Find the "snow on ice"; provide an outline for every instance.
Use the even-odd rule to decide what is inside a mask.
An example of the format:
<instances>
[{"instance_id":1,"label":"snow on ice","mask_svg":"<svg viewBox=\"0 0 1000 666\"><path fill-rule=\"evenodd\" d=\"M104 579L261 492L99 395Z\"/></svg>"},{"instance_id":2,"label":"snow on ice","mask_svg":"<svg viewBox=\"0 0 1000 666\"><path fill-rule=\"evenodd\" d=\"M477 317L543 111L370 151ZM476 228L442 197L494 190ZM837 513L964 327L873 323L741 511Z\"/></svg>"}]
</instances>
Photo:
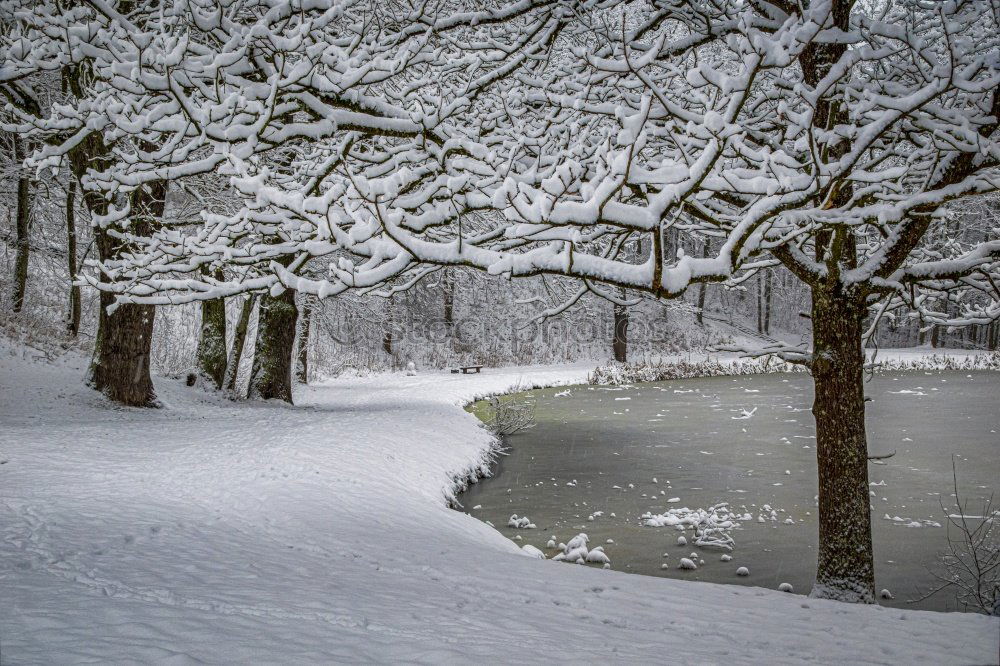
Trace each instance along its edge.
<instances>
[{"instance_id":1,"label":"snow on ice","mask_svg":"<svg viewBox=\"0 0 1000 666\"><path fill-rule=\"evenodd\" d=\"M722 502L706 509L672 508L661 514L644 513L641 517L644 525L651 527L676 527L682 529L693 529L695 533L694 544L703 547L715 547L731 551L736 545L729 531L740 527L739 516L730 511L728 503ZM686 537L679 536L678 545L685 545L687 541Z\"/></svg>"}]
</instances>

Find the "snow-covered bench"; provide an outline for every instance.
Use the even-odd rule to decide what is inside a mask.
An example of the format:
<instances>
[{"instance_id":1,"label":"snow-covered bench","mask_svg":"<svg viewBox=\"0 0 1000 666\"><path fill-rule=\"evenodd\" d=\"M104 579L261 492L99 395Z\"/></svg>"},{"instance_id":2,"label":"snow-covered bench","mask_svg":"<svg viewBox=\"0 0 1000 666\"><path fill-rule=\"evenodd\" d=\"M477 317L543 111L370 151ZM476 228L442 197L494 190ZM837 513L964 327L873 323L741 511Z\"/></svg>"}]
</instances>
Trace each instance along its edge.
<instances>
[{"instance_id":1,"label":"snow-covered bench","mask_svg":"<svg viewBox=\"0 0 1000 666\"><path fill-rule=\"evenodd\" d=\"M479 374L483 366L481 365L473 365L471 366L461 366L457 368L452 368L451 371L454 375L460 372L463 374L468 374L473 372Z\"/></svg>"}]
</instances>

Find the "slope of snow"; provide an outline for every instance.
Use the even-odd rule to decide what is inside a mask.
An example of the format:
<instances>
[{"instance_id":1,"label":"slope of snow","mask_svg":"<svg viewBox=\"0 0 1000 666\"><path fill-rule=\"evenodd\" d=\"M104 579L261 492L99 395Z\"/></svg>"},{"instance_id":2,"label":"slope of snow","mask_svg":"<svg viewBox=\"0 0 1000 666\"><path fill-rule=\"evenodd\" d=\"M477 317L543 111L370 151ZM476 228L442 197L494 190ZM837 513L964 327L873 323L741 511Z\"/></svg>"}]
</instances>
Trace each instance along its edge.
<instances>
[{"instance_id":1,"label":"slope of snow","mask_svg":"<svg viewBox=\"0 0 1000 666\"><path fill-rule=\"evenodd\" d=\"M507 369L475 375L431 374L344 379L301 390L296 408L277 404L237 404L162 380L157 385L167 408L159 410L114 409L81 385L82 363L71 359L44 364L0 348L0 535L0 647L3 663L154 662L185 663L419 662L426 663L570 660L724 663L870 662L877 663L989 663L997 657L998 619L848 606L762 589L676 581L538 560L482 522L445 506L452 479L480 463L490 437L459 405L475 397L507 389L520 380L534 384L581 382L589 367ZM541 547L548 536L526 532L525 543Z\"/></svg>"}]
</instances>

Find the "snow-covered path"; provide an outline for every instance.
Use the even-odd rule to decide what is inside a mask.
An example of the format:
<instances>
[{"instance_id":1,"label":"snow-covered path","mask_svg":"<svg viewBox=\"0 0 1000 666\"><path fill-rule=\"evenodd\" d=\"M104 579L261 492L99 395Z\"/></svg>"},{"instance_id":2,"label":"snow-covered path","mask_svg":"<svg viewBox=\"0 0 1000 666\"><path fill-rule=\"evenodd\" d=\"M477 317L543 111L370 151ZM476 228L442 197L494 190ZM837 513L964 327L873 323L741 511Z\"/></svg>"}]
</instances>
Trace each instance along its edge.
<instances>
[{"instance_id":1,"label":"snow-covered path","mask_svg":"<svg viewBox=\"0 0 1000 666\"><path fill-rule=\"evenodd\" d=\"M445 506L449 478L475 465L489 439L459 404L524 380L533 384L580 382L590 366L496 370L468 376L437 374L340 380L301 391L298 406L234 404L162 381L157 386L169 408L154 411L110 409L81 383L79 363L41 364L6 355L0 365L0 542L0 663L130 662L211 663L553 661L748 663L853 662L990 663L998 659L998 620L972 615L949 615L841 605L763 589L688 583L531 559L489 526Z\"/></svg>"}]
</instances>

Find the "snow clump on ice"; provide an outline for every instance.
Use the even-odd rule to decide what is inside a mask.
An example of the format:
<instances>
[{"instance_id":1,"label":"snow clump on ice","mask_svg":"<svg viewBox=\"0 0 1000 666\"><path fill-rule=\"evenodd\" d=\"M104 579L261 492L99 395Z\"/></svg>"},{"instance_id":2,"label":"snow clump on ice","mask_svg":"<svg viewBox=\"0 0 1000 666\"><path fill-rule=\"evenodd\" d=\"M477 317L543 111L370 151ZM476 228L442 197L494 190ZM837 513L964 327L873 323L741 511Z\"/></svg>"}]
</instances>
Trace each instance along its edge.
<instances>
[{"instance_id":1,"label":"snow clump on ice","mask_svg":"<svg viewBox=\"0 0 1000 666\"><path fill-rule=\"evenodd\" d=\"M738 528L740 516L731 512L728 503L723 502L705 509L671 508L664 513L655 515L648 512L641 516L644 525L651 527L673 526L682 529L693 528L695 532L694 545L702 547L714 547L732 551L735 543L730 534L730 530ZM686 545L687 541L686 537L679 537L678 545Z\"/></svg>"},{"instance_id":2,"label":"snow clump on ice","mask_svg":"<svg viewBox=\"0 0 1000 666\"><path fill-rule=\"evenodd\" d=\"M587 562L593 563L610 564L610 558L603 552L603 546L597 546L589 551L588 555L586 557Z\"/></svg>"},{"instance_id":3,"label":"snow clump on ice","mask_svg":"<svg viewBox=\"0 0 1000 666\"><path fill-rule=\"evenodd\" d=\"M519 529L535 529L536 525L532 523L529 518L525 516L519 518L516 514L512 514L508 521L507 526Z\"/></svg>"},{"instance_id":4,"label":"snow clump on ice","mask_svg":"<svg viewBox=\"0 0 1000 666\"><path fill-rule=\"evenodd\" d=\"M743 567L739 567L736 572L737 575L740 576L744 577L749 576L750 573L748 568L744 566Z\"/></svg>"},{"instance_id":5,"label":"snow clump on ice","mask_svg":"<svg viewBox=\"0 0 1000 666\"><path fill-rule=\"evenodd\" d=\"M610 559L604 551L603 546L597 546L589 550L587 546L590 538L584 533L580 533L567 543L558 545L563 551L555 555L552 559L558 561L566 561L580 564L587 563L596 563L605 565L605 569L610 567Z\"/></svg>"}]
</instances>

